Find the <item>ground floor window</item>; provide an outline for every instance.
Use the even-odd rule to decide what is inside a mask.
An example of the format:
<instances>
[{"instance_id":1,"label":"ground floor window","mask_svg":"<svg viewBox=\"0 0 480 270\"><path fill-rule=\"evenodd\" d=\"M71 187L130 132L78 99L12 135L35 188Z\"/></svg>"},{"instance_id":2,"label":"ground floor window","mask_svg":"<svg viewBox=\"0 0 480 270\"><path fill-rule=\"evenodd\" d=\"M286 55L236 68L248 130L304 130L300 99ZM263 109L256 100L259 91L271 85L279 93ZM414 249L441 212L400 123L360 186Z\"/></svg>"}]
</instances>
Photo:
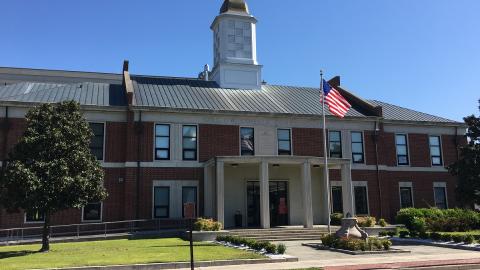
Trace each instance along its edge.
<instances>
[{"instance_id":1,"label":"ground floor window","mask_svg":"<svg viewBox=\"0 0 480 270\"><path fill-rule=\"evenodd\" d=\"M154 187L154 218L169 218L170 214L170 188L168 187Z\"/></svg>"},{"instance_id":2,"label":"ground floor window","mask_svg":"<svg viewBox=\"0 0 480 270\"><path fill-rule=\"evenodd\" d=\"M102 219L102 202L95 202L87 204L84 208L83 206L83 216L82 220L86 222L95 221L101 221Z\"/></svg>"},{"instance_id":3,"label":"ground floor window","mask_svg":"<svg viewBox=\"0 0 480 270\"><path fill-rule=\"evenodd\" d=\"M187 203L193 203L195 206L195 214L193 215L197 216L197 207L198 209L197 202L197 187L184 186L186 187L182 187L182 205L183 206ZM185 217L184 209L182 206L182 213L182 217Z\"/></svg>"},{"instance_id":4,"label":"ground floor window","mask_svg":"<svg viewBox=\"0 0 480 270\"><path fill-rule=\"evenodd\" d=\"M332 213L343 213L343 204L342 187L340 186L332 186Z\"/></svg>"},{"instance_id":5,"label":"ground floor window","mask_svg":"<svg viewBox=\"0 0 480 270\"><path fill-rule=\"evenodd\" d=\"M29 223L32 222L44 222L45 220L45 215L38 210L33 210L35 211L27 211L25 214L25 222Z\"/></svg>"},{"instance_id":6,"label":"ground floor window","mask_svg":"<svg viewBox=\"0 0 480 270\"><path fill-rule=\"evenodd\" d=\"M367 187L365 186L356 186L354 187L354 191L355 211L356 215L368 215L368 200Z\"/></svg>"},{"instance_id":7,"label":"ground floor window","mask_svg":"<svg viewBox=\"0 0 480 270\"><path fill-rule=\"evenodd\" d=\"M412 187L410 186L401 186L400 189L400 207L403 208L409 208L413 207L413 200Z\"/></svg>"},{"instance_id":8,"label":"ground floor window","mask_svg":"<svg viewBox=\"0 0 480 270\"><path fill-rule=\"evenodd\" d=\"M434 186L434 194L435 206L440 209L447 209L448 207L446 193L446 186Z\"/></svg>"}]
</instances>

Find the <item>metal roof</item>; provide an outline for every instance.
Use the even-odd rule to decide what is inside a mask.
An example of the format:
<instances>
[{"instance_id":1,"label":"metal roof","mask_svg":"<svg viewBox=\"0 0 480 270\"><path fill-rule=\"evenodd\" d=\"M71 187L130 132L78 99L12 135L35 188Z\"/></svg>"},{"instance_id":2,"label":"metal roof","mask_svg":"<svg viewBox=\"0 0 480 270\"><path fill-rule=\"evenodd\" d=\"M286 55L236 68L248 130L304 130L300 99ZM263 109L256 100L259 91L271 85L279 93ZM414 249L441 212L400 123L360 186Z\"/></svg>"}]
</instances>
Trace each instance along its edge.
<instances>
[{"instance_id":1,"label":"metal roof","mask_svg":"<svg viewBox=\"0 0 480 270\"><path fill-rule=\"evenodd\" d=\"M82 105L105 106L127 106L126 99L122 85L117 84L97 83L86 82L82 83L62 84L46 83L23 82L10 85L0 86L0 100L5 101L27 102L38 103L54 103L69 100L73 100L78 102Z\"/></svg>"},{"instance_id":2,"label":"metal roof","mask_svg":"<svg viewBox=\"0 0 480 270\"><path fill-rule=\"evenodd\" d=\"M321 115L322 110L319 90L314 88L263 85L261 90L253 89L230 89L220 88L216 82L192 79L132 76L134 91L134 106L197 110L207 110L237 112L245 112L283 114L312 115ZM347 116L361 117L366 116L353 109L348 112Z\"/></svg>"},{"instance_id":3,"label":"metal roof","mask_svg":"<svg viewBox=\"0 0 480 270\"><path fill-rule=\"evenodd\" d=\"M262 85L262 89L229 89L221 88L216 82L190 78L158 77L131 75L134 90L133 105L139 107L184 110L190 110L228 112L244 112L320 116L322 112L319 89L315 88L271 85ZM20 82L9 85L0 86L0 101L9 101L30 103L53 103L68 100L75 100L82 105L101 106L127 106L126 94L121 84L102 82L49 83L37 82ZM461 124L458 122L375 100L367 100L363 101L382 108L384 119L395 121L410 121ZM354 103L353 108L347 113L347 117L365 117L369 115ZM326 114L330 115L327 109Z\"/></svg>"},{"instance_id":4,"label":"metal roof","mask_svg":"<svg viewBox=\"0 0 480 270\"><path fill-rule=\"evenodd\" d=\"M436 116L421 112L406 108L384 102L375 100L371 100L367 101L374 105L382 107L383 114L383 118L387 120L404 121L432 122L451 123L460 123L456 121Z\"/></svg>"}]
</instances>

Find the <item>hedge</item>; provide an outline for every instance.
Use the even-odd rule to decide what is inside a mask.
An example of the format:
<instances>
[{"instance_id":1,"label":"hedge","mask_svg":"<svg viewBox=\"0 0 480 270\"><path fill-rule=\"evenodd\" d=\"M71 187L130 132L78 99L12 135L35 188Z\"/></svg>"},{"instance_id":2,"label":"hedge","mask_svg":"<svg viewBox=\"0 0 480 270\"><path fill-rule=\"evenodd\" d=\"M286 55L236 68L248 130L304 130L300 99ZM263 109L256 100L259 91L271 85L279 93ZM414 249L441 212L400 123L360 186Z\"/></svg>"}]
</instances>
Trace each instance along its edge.
<instances>
[{"instance_id":1,"label":"hedge","mask_svg":"<svg viewBox=\"0 0 480 270\"><path fill-rule=\"evenodd\" d=\"M276 245L267 241L259 241L252 239L245 238L236 236L224 235L219 235L216 239L217 241L222 242L230 243L234 245L241 246L245 246L250 248L259 252L264 251L270 254L284 254L286 250L286 246L284 244L280 244Z\"/></svg>"},{"instance_id":2,"label":"hedge","mask_svg":"<svg viewBox=\"0 0 480 270\"><path fill-rule=\"evenodd\" d=\"M434 208L405 208L398 211L396 218L396 222L400 224L404 224L408 230L418 233L428 231L461 232L478 229L480 228L480 214L472 210L458 209L445 209L445 210Z\"/></svg>"},{"instance_id":3,"label":"hedge","mask_svg":"<svg viewBox=\"0 0 480 270\"><path fill-rule=\"evenodd\" d=\"M321 238L322 244L327 247L338 249L348 250L355 251L370 251L389 250L392 244L391 240L385 239L373 238L369 238L366 240L360 239L346 238L348 239L338 237L333 234L329 234L324 236Z\"/></svg>"}]
</instances>

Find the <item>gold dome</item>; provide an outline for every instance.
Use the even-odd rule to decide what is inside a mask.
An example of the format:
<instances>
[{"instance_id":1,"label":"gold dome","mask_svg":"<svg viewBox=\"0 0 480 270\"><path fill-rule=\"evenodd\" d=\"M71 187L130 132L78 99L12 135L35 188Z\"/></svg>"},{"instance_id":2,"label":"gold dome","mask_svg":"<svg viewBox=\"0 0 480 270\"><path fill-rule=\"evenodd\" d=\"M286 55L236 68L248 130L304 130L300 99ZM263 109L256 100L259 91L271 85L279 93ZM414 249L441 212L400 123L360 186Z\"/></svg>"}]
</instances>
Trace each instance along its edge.
<instances>
[{"instance_id":1,"label":"gold dome","mask_svg":"<svg viewBox=\"0 0 480 270\"><path fill-rule=\"evenodd\" d=\"M231 11L235 12L239 12L249 14L249 11L248 6L244 0L225 0L220 10L220 14L225 13Z\"/></svg>"}]
</instances>

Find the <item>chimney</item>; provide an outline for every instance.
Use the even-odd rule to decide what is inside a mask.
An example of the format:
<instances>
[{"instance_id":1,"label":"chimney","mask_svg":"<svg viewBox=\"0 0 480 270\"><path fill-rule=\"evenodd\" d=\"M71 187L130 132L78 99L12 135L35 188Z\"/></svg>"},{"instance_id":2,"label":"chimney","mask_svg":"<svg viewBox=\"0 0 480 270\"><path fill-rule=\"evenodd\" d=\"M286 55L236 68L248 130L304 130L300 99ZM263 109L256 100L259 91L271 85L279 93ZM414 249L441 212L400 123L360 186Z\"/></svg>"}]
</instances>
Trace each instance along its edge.
<instances>
[{"instance_id":1,"label":"chimney","mask_svg":"<svg viewBox=\"0 0 480 270\"><path fill-rule=\"evenodd\" d=\"M209 81L209 74L210 70L209 72L210 69L208 64L205 64L204 69L204 79L205 81Z\"/></svg>"},{"instance_id":2,"label":"chimney","mask_svg":"<svg viewBox=\"0 0 480 270\"><path fill-rule=\"evenodd\" d=\"M124 60L123 67L123 73L122 71L123 76L123 80L122 84L126 94L128 105L131 106L133 102L133 94L134 92L133 88L133 84L130 77L129 71L129 62L128 60Z\"/></svg>"}]
</instances>

